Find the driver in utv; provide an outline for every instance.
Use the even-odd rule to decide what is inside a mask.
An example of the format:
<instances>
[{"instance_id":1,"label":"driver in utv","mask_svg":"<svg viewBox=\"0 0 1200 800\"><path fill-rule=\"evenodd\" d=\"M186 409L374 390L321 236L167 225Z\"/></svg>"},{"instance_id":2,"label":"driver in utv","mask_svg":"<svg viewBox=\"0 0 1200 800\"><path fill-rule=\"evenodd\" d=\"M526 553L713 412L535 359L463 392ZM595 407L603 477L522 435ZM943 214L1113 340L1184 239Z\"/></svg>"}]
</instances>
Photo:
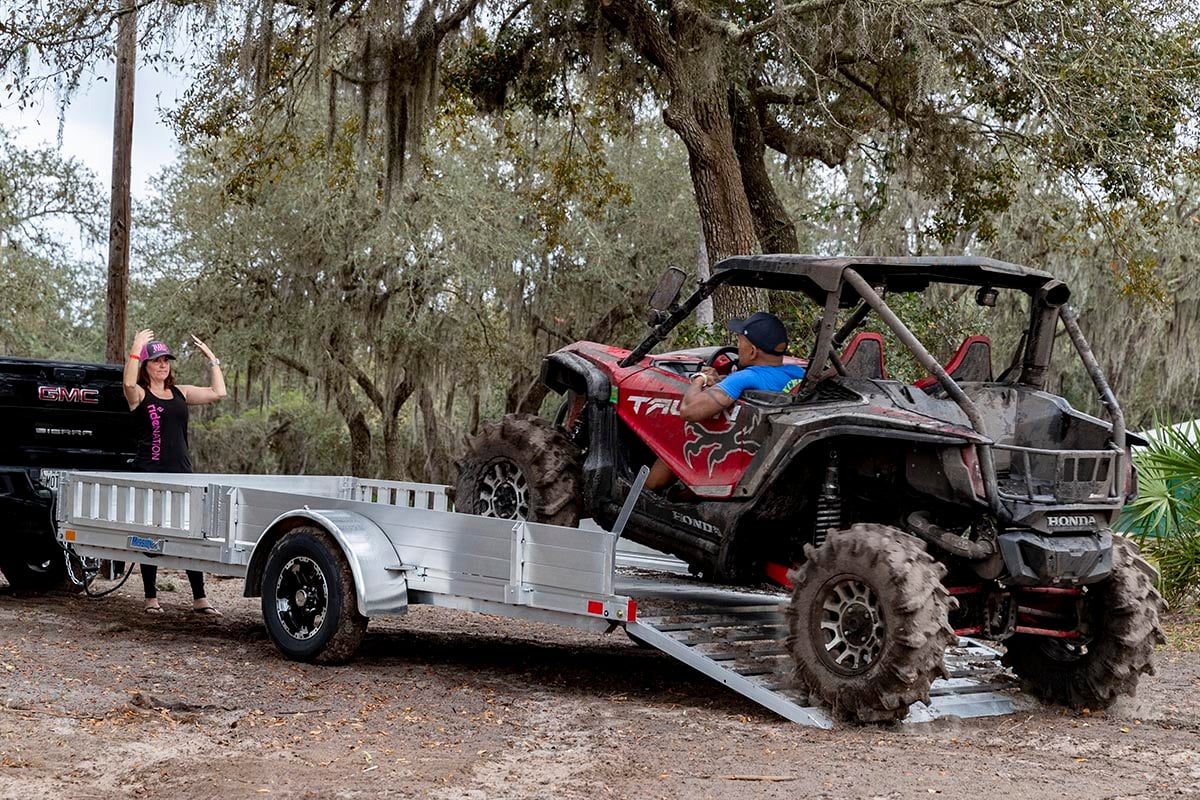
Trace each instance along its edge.
<instances>
[{"instance_id":1,"label":"driver in utv","mask_svg":"<svg viewBox=\"0 0 1200 800\"><path fill-rule=\"evenodd\" d=\"M794 388L805 375L805 367L782 363L789 342L784 324L774 314L759 311L744 319L732 319L727 324L728 330L737 336L738 368L721 380L713 367L705 367L694 375L680 402L680 415L687 421L698 421L714 417L733 404L745 391L752 390L787 392ZM676 476L662 459L656 459L644 487L655 490L667 487Z\"/></svg>"}]
</instances>

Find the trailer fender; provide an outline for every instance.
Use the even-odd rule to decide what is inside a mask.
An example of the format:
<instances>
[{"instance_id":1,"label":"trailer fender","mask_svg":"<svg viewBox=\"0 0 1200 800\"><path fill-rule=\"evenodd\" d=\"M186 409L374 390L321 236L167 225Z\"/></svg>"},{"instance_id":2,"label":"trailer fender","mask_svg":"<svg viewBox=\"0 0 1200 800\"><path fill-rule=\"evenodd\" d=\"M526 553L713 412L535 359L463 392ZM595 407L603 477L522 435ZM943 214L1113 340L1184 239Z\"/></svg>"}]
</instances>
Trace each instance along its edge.
<instances>
[{"instance_id":1,"label":"trailer fender","mask_svg":"<svg viewBox=\"0 0 1200 800\"><path fill-rule=\"evenodd\" d=\"M256 597L261 595L261 585L268 555L275 544L287 532L301 526L316 526L328 533L339 545L349 564L354 580L359 612L366 617L403 614L407 609L407 581L398 555L386 535L376 523L359 513L342 510L314 510L306 508L283 513L268 525L255 547L247 569L244 596Z\"/></svg>"}]
</instances>

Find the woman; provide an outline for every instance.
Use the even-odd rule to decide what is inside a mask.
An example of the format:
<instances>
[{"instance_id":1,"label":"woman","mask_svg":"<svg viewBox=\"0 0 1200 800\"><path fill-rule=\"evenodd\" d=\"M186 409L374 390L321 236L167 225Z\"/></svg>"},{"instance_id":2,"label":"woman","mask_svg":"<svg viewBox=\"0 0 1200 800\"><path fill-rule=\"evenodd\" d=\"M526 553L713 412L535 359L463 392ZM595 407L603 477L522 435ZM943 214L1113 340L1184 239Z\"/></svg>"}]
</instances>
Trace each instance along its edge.
<instances>
[{"instance_id":1,"label":"woman","mask_svg":"<svg viewBox=\"0 0 1200 800\"><path fill-rule=\"evenodd\" d=\"M176 359L166 344L156 340L152 329L138 331L124 369L124 393L131 411L135 414L138 434L137 451L132 467L135 471L189 473L193 471L188 449L187 429L189 405L202 405L216 402L227 395L219 361L205 343L193 335L192 340L211 366L211 386L176 385L170 361ZM206 597L202 572L187 570L193 594L193 612L204 615L223 616ZM157 565L141 564L141 571L145 595L144 609L147 614L163 614L156 592Z\"/></svg>"}]
</instances>

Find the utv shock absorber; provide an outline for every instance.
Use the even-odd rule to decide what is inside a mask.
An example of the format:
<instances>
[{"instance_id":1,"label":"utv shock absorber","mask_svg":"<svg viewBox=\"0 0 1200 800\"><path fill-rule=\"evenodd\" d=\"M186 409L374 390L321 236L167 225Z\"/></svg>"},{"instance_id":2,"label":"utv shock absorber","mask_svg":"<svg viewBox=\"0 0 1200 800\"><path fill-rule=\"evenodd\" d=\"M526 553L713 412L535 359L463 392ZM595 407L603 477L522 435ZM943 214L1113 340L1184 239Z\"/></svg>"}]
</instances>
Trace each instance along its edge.
<instances>
[{"instance_id":1,"label":"utv shock absorber","mask_svg":"<svg viewBox=\"0 0 1200 800\"><path fill-rule=\"evenodd\" d=\"M841 527L842 523L841 512L841 499L836 451L831 451L817 503L814 543L818 547L823 545L830 531Z\"/></svg>"}]
</instances>

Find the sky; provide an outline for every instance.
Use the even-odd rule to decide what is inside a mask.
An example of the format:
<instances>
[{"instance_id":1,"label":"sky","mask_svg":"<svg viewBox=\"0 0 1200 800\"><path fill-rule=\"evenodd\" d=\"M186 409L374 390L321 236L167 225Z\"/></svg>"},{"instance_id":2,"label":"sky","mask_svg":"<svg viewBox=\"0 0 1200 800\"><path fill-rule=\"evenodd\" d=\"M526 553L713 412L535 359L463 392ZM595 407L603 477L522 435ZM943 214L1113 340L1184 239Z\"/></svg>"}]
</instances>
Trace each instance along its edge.
<instances>
[{"instance_id":1,"label":"sky","mask_svg":"<svg viewBox=\"0 0 1200 800\"><path fill-rule=\"evenodd\" d=\"M175 107L181 100L186 87L185 79L141 65L136 73L131 189L135 201L150 197L150 179L177 158L177 148L173 134L162 120L161 109ZM114 69L110 64L106 71L98 72L84 82L67 109L62 132L61 153L77 158L93 172L107 199L110 193L114 104ZM60 107L56 97L48 93L40 101L21 111L0 95L0 123L18 144L26 148L41 146L57 147ZM107 259L106 244L96 252L102 262Z\"/></svg>"}]
</instances>

